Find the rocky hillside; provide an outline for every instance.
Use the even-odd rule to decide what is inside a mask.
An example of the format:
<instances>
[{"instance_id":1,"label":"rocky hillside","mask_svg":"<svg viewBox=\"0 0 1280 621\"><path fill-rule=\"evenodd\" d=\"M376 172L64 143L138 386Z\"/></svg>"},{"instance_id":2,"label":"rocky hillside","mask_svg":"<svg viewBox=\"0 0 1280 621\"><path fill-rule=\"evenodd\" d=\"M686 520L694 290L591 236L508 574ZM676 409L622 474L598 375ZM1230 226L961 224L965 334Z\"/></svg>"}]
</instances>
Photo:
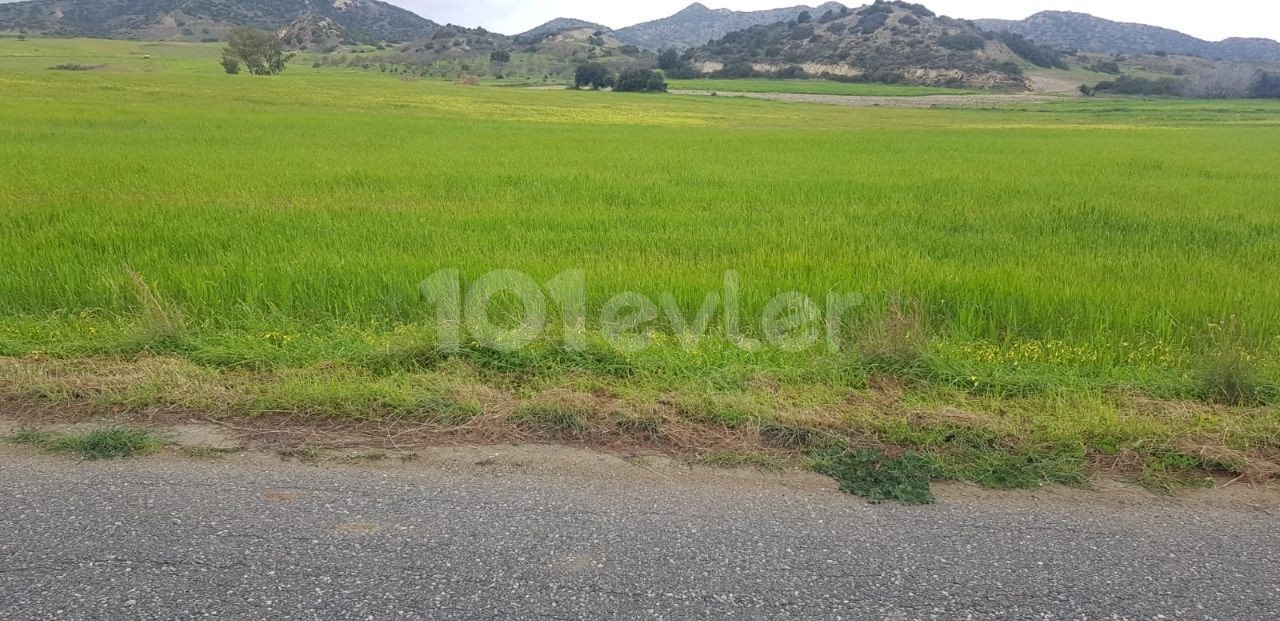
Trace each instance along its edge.
<instances>
[{"instance_id":1,"label":"rocky hillside","mask_svg":"<svg viewBox=\"0 0 1280 621\"><path fill-rule=\"evenodd\" d=\"M301 36L325 39L340 38L359 43L402 42L420 38L438 29L438 25L415 14L378 0L33 0L0 5L0 30L26 30L30 32L62 36L84 36L162 40L189 40L216 39L232 27L246 25L280 31L291 30Z\"/></svg>"},{"instance_id":2,"label":"rocky hillside","mask_svg":"<svg viewBox=\"0 0 1280 621\"><path fill-rule=\"evenodd\" d=\"M620 29L614 34L622 41L653 50L670 48L683 49L701 45L729 34L749 27L793 20L802 12L818 15L830 10L838 10L844 7L834 1L817 7L799 6L772 10L741 12L724 9L710 9L702 4L696 3L669 17Z\"/></svg>"},{"instance_id":3,"label":"rocky hillside","mask_svg":"<svg viewBox=\"0 0 1280 621\"><path fill-rule=\"evenodd\" d=\"M558 62L576 63L606 59L635 59L654 56L651 52L642 51L639 47L622 42L607 29L591 23L574 20L558 20L560 28L541 28L513 37L509 37L482 29L469 29L452 25L439 28L429 36L402 46L399 58L410 63L422 63L448 59L459 59L479 57L490 57L496 52L509 54L513 53L536 54Z\"/></svg>"},{"instance_id":4,"label":"rocky hillside","mask_svg":"<svg viewBox=\"0 0 1280 621\"><path fill-rule=\"evenodd\" d=\"M516 36L516 38L539 39L548 35L552 35L568 31L583 30L598 31L611 34L612 30L605 26L584 20L569 18L557 18Z\"/></svg>"},{"instance_id":5,"label":"rocky hillside","mask_svg":"<svg viewBox=\"0 0 1280 621\"><path fill-rule=\"evenodd\" d=\"M764 74L784 76L824 75L838 79L977 87L1026 87L1022 74L1025 63L1062 67L1063 60L1054 52L1029 43L1018 35L985 33L969 22L936 15L924 6L902 2L881 2L856 9L839 8L785 22L748 28L686 52L685 59L697 71L729 77Z\"/></svg>"},{"instance_id":6,"label":"rocky hillside","mask_svg":"<svg viewBox=\"0 0 1280 621\"><path fill-rule=\"evenodd\" d=\"M1014 32L1043 44L1082 51L1133 54L1163 52L1245 62L1269 62L1280 61L1280 43L1271 40L1234 38L1218 42L1210 42L1173 30L1146 25L1116 22L1080 13L1051 11L1038 13L1022 21L992 20L980 20L976 22L980 27L990 30Z\"/></svg>"}]
</instances>

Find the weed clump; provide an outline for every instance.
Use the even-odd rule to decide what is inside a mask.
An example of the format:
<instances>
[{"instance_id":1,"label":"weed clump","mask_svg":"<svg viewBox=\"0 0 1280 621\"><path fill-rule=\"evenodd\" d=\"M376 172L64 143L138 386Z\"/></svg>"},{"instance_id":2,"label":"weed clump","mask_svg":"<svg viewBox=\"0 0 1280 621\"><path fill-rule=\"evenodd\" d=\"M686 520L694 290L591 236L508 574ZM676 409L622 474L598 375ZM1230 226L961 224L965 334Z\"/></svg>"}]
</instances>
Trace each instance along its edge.
<instances>
[{"instance_id":1,"label":"weed clump","mask_svg":"<svg viewBox=\"0 0 1280 621\"><path fill-rule=\"evenodd\" d=\"M929 331L926 319L918 301L905 304L897 297L890 299L886 308L881 316L865 325L856 343L857 350L865 364L874 371L905 377L917 375L924 367L924 350L928 340Z\"/></svg>"},{"instance_id":2,"label":"weed clump","mask_svg":"<svg viewBox=\"0 0 1280 621\"><path fill-rule=\"evenodd\" d=\"M61 434L35 429L22 429L9 439L14 443L36 447L49 452L74 454L88 460L100 460L124 458L146 455L159 451L164 445L164 441L154 434L146 430L128 427L113 427L106 429L92 431L81 435Z\"/></svg>"},{"instance_id":3,"label":"weed clump","mask_svg":"<svg viewBox=\"0 0 1280 621\"><path fill-rule=\"evenodd\" d=\"M890 456L877 449L850 449L843 451L833 451L817 455L810 466L814 471L833 478L838 482L842 491L862 497L873 503L880 503L895 500L905 505L924 505L936 502L929 485L934 471L928 459L916 454L906 453L900 456Z\"/></svg>"},{"instance_id":4,"label":"weed clump","mask_svg":"<svg viewBox=\"0 0 1280 621\"><path fill-rule=\"evenodd\" d=\"M1261 362L1247 349L1245 332L1238 318L1232 317L1225 321L1210 326L1207 351L1199 374L1199 398L1210 403L1232 406L1260 406L1274 402L1280 390L1266 381L1261 369Z\"/></svg>"},{"instance_id":5,"label":"weed clump","mask_svg":"<svg viewBox=\"0 0 1280 621\"><path fill-rule=\"evenodd\" d=\"M133 287L139 305L136 317L137 328L134 339L138 344L146 347L181 348L187 338L187 329L184 317L178 308L164 299L148 285L140 274L126 267L126 271Z\"/></svg>"}]
</instances>

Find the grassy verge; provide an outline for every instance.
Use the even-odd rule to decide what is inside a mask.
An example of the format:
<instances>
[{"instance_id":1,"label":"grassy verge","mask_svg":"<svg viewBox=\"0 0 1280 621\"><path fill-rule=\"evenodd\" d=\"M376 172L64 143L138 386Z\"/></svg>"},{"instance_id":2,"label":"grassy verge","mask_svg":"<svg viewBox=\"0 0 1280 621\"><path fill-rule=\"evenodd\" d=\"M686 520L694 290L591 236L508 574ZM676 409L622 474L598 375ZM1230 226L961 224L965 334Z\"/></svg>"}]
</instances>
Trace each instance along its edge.
<instances>
[{"instance_id":1,"label":"grassy verge","mask_svg":"<svg viewBox=\"0 0 1280 621\"><path fill-rule=\"evenodd\" d=\"M285 416L292 424L321 425L337 422L394 430L401 442L506 442L551 441L605 448L642 448L699 457L708 464L733 465L804 462L843 481L847 489L875 499L925 500L919 480L971 481L989 488L1020 489L1049 484L1081 485L1100 472L1125 474L1156 488L1200 485L1214 472L1266 482L1280 473L1280 418L1274 408L1156 399L1133 393L1091 390L1026 395L984 395L881 375L859 387L838 381L760 374L724 384L711 377L654 375L638 370L624 376L572 368L531 373L454 359L412 369L371 369L339 365L257 371L204 367L180 358L146 356L129 359L0 359L0 397L7 402L93 415L204 416L247 424ZM858 471L874 473L869 480L851 475Z\"/></svg>"}]
</instances>

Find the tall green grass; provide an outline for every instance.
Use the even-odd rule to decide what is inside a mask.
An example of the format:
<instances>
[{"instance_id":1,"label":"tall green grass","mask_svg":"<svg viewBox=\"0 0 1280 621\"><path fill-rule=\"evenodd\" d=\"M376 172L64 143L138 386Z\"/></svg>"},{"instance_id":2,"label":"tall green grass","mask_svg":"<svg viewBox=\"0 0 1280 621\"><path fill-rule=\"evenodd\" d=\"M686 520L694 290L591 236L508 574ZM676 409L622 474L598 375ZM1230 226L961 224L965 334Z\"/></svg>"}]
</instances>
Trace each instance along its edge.
<instances>
[{"instance_id":1,"label":"tall green grass","mask_svg":"<svg viewBox=\"0 0 1280 621\"><path fill-rule=\"evenodd\" d=\"M158 347L216 365L308 365L331 359L364 361L430 343L433 310L420 299L417 283L440 268L458 268L467 279L497 268L518 269L544 281L565 270L585 269L592 315L615 292L670 293L689 314L730 270L741 273L744 314L756 317L778 292L797 290L822 301L829 291L862 293L869 299L860 319L872 325L891 299L916 300L931 327L916 374L978 391L1015 392L1102 382L1187 393L1212 325L1234 316L1260 376L1274 384L1280 339L1280 174L1280 105L1258 102L1095 102L999 110L857 110L758 101L466 87L299 66L272 80L219 74L215 46L0 38L0 248L0 355L88 355ZM779 372L841 374L844 357L743 352L709 345L697 355L662 346L636 358L673 371L766 366ZM181 316L181 338L139 343L144 317L160 307ZM98 72L49 71L63 61L108 65ZM157 301L144 305L126 267L141 276Z\"/></svg>"},{"instance_id":2,"label":"tall green grass","mask_svg":"<svg viewBox=\"0 0 1280 621\"><path fill-rule=\"evenodd\" d=\"M823 95L897 97L973 94L979 91L940 87L867 83L853 83L819 79L683 79L679 80L668 80L670 89L726 92L817 94Z\"/></svg>"}]
</instances>

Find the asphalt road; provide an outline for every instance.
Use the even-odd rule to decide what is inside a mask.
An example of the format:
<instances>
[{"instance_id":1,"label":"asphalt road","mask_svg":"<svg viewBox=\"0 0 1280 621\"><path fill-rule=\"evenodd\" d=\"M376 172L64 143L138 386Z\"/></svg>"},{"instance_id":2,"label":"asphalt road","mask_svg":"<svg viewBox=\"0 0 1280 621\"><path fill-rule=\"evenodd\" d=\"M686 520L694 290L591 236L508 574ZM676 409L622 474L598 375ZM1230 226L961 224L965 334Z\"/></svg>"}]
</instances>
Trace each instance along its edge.
<instances>
[{"instance_id":1,"label":"asphalt road","mask_svg":"<svg viewBox=\"0 0 1280 621\"><path fill-rule=\"evenodd\" d=\"M549 619L609 618L997 619L1280 619L1280 535L1275 510L1256 504L1151 501L1137 496L1091 500L1073 492L1004 496L947 492L934 507L871 506L836 492L821 479L743 474L683 474L676 469L629 465L615 458L594 457L543 466L527 454L455 459L394 467L308 466L248 458L202 464L173 457L90 465L3 449L0 460L0 619L387 619L410 618Z\"/></svg>"}]
</instances>

